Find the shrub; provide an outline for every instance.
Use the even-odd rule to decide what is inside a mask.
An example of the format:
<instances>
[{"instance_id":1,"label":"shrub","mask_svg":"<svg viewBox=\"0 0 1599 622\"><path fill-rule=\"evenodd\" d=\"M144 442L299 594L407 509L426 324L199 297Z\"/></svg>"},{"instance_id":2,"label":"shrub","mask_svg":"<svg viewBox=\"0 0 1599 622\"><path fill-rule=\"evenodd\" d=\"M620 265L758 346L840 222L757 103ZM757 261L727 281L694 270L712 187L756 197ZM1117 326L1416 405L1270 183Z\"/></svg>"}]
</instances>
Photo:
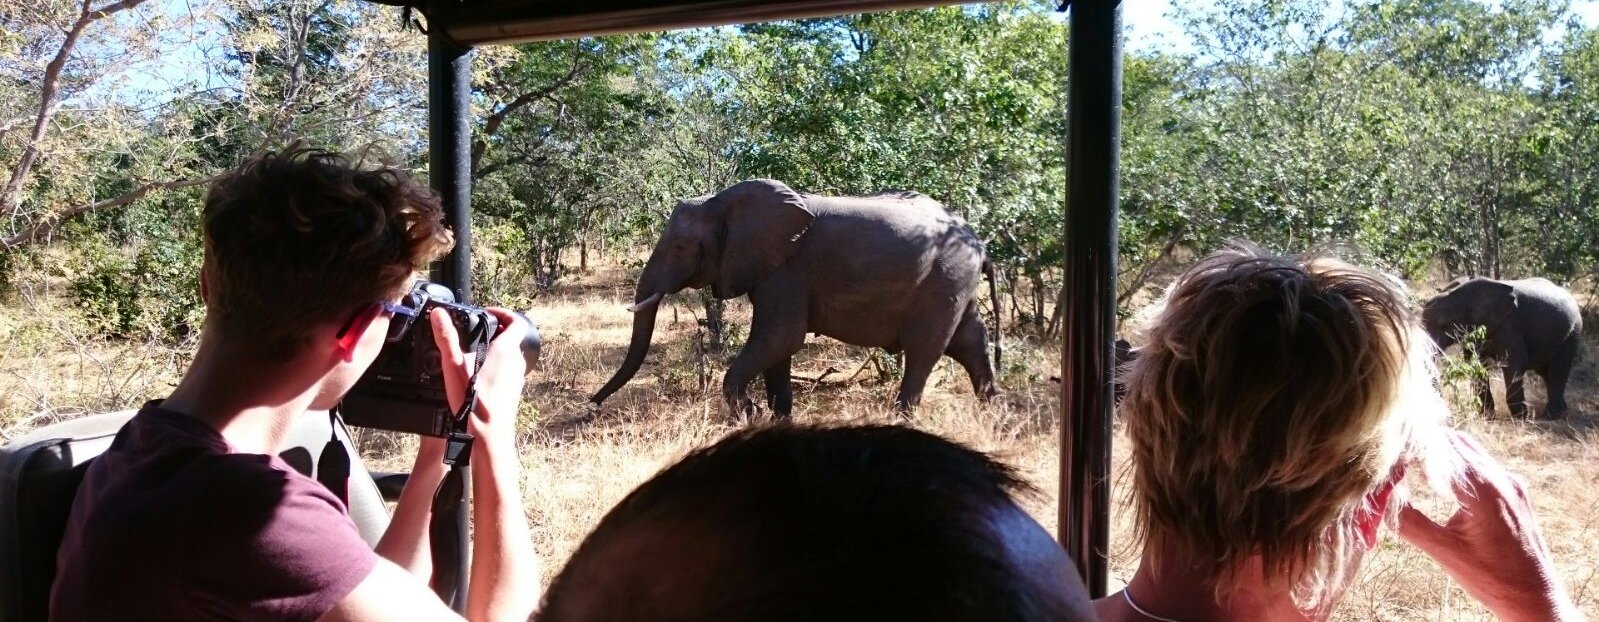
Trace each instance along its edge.
<instances>
[{"instance_id":1,"label":"shrub","mask_svg":"<svg viewBox=\"0 0 1599 622\"><path fill-rule=\"evenodd\" d=\"M131 252L94 241L81 242L78 255L83 263L81 269L63 271L69 278L69 292L89 321L109 336L131 339L153 339L169 343L180 342L196 331L203 316L203 306L197 285L201 262L201 251L196 241L179 237L161 237L144 242Z\"/></svg>"},{"instance_id":2,"label":"shrub","mask_svg":"<svg viewBox=\"0 0 1599 622\"><path fill-rule=\"evenodd\" d=\"M1444 394L1453 407L1457 416L1480 413L1485 406L1480 400L1477 387L1486 386L1489 381L1488 369L1479 354L1485 335L1485 327L1477 327L1461 337L1459 353L1445 353L1439 364L1440 379Z\"/></svg>"}]
</instances>

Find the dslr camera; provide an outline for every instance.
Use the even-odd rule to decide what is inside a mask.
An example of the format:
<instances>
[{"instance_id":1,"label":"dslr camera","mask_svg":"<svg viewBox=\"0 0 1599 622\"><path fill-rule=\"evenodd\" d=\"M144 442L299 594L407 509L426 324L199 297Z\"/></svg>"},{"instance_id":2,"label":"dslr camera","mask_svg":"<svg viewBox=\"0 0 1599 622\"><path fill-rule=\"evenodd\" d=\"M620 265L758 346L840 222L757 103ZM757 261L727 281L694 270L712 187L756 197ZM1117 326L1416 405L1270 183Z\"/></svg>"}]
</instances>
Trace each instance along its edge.
<instances>
[{"instance_id":1,"label":"dslr camera","mask_svg":"<svg viewBox=\"0 0 1599 622\"><path fill-rule=\"evenodd\" d=\"M420 279L393 310L385 345L373 363L342 400L338 410L345 422L352 425L446 438L456 427L455 414L447 402L440 357L429 316L435 307L446 311L464 354L475 358L479 369L490 342L501 330L498 317L482 308L456 302L452 290L440 284ZM516 315L528 323L528 332L520 347L530 370L538 366L541 343L537 330L527 316Z\"/></svg>"}]
</instances>

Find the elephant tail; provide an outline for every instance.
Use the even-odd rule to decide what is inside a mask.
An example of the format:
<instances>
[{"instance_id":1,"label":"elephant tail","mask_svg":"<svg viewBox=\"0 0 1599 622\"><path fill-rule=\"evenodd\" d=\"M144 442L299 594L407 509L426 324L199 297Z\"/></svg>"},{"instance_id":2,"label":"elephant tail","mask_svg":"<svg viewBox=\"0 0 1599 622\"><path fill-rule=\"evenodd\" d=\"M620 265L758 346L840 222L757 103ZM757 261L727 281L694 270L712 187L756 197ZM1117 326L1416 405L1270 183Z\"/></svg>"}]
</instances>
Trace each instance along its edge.
<instances>
[{"instance_id":1,"label":"elephant tail","mask_svg":"<svg viewBox=\"0 0 1599 622\"><path fill-rule=\"evenodd\" d=\"M994 316L993 337L994 365L997 373L1002 367L1001 361L1003 350L1001 327L1002 322L1001 305L997 290L997 280L996 269L992 261L985 259L982 268L989 285L991 304Z\"/></svg>"}]
</instances>

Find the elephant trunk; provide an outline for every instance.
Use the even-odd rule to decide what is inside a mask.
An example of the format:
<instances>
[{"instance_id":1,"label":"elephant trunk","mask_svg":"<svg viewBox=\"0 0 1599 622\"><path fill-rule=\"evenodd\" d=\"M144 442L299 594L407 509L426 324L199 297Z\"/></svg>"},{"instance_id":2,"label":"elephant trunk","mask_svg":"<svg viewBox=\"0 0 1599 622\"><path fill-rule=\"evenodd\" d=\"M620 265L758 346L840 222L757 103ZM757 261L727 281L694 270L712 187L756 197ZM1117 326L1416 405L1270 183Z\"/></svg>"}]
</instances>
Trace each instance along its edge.
<instances>
[{"instance_id":1,"label":"elephant trunk","mask_svg":"<svg viewBox=\"0 0 1599 622\"><path fill-rule=\"evenodd\" d=\"M609 381L591 397L590 401L597 405L601 403L632 379L641 366L650 348L659 303L663 295L660 291L648 296L638 295L638 301L630 308L634 313L632 334L628 351L621 366Z\"/></svg>"},{"instance_id":2,"label":"elephant trunk","mask_svg":"<svg viewBox=\"0 0 1599 622\"><path fill-rule=\"evenodd\" d=\"M1444 321L1445 314L1435 301L1431 301L1423 306L1422 323L1425 332L1439 351L1446 350L1456 342L1455 328Z\"/></svg>"}]
</instances>

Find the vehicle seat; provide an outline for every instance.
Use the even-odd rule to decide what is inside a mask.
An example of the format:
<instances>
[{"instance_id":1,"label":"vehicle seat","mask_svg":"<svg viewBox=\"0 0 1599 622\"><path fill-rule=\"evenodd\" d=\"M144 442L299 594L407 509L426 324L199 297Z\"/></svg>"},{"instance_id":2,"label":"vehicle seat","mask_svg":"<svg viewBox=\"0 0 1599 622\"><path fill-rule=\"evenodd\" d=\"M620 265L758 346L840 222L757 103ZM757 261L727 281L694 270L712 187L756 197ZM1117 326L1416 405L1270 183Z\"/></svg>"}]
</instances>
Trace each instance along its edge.
<instances>
[{"instance_id":1,"label":"vehicle seat","mask_svg":"<svg viewBox=\"0 0 1599 622\"><path fill-rule=\"evenodd\" d=\"M132 410L83 417L39 428L0 448L0 622L45 622L49 593L55 572L56 552L64 532L72 500L90 461L108 448L119 429L136 413ZM352 517L368 545L375 545L388 523L389 515L381 495L357 455L351 455L349 506ZM302 471L314 465L331 435L336 433L347 448L352 446L347 431L340 422L335 432L326 413L310 412L300 418L285 445L284 459Z\"/></svg>"}]
</instances>

